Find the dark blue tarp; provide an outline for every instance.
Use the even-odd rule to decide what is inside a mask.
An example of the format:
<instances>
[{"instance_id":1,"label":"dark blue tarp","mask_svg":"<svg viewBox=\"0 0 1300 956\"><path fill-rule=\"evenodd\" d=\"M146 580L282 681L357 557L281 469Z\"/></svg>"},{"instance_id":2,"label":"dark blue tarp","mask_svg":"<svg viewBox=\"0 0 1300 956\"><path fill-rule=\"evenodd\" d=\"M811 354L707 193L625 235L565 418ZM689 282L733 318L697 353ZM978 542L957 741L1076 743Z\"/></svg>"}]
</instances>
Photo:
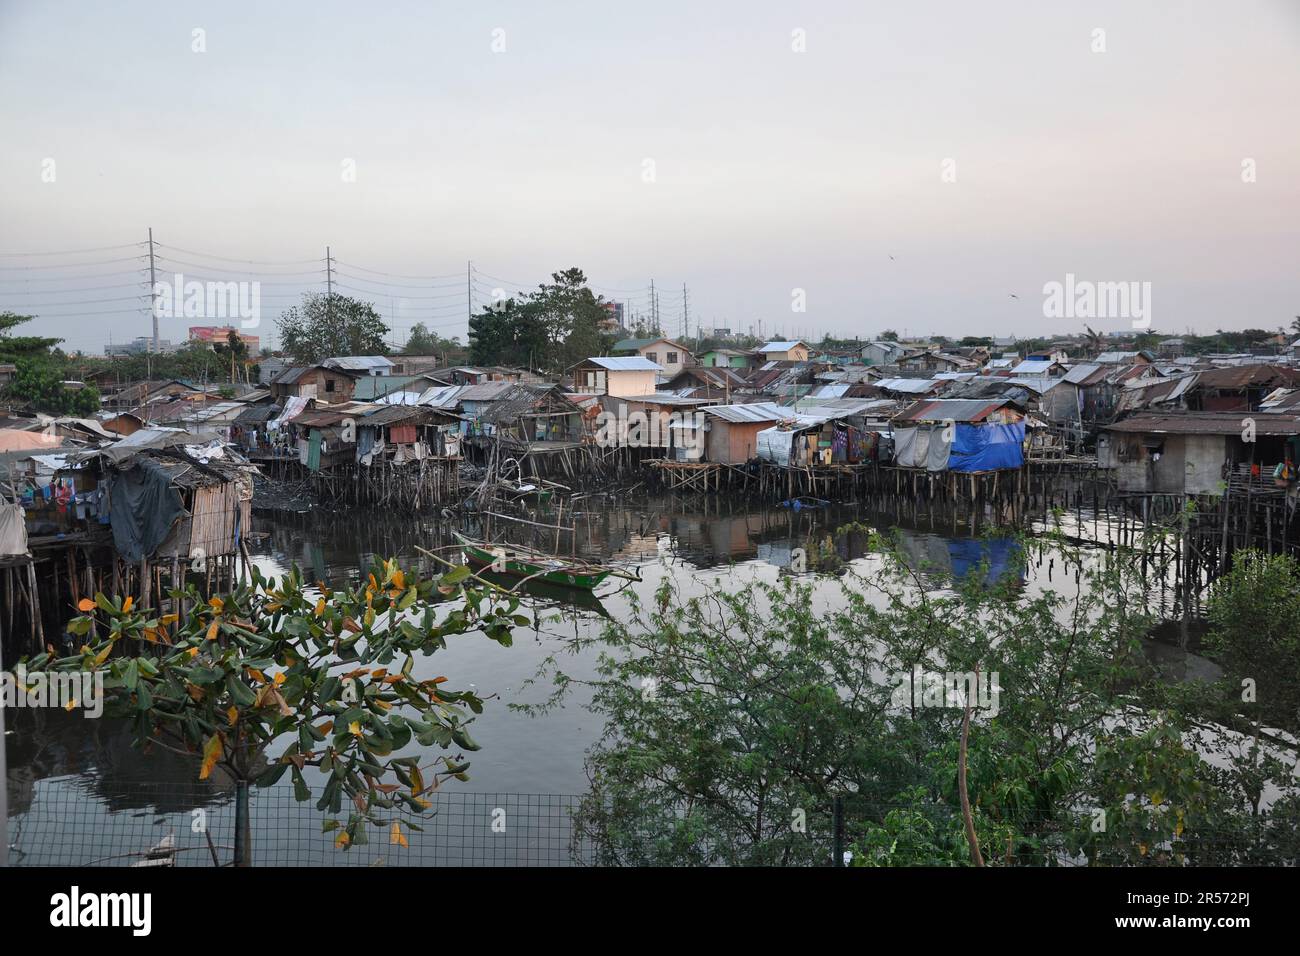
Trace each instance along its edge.
<instances>
[{"instance_id":1,"label":"dark blue tarp","mask_svg":"<svg viewBox=\"0 0 1300 956\"><path fill-rule=\"evenodd\" d=\"M954 579L963 580L984 562L988 562L985 583L991 586L1014 570L1021 547L1014 538L992 538L988 539L966 538L949 539L948 544ZM1024 571L1021 567L1019 576L1024 579Z\"/></svg>"},{"instance_id":2,"label":"dark blue tarp","mask_svg":"<svg viewBox=\"0 0 1300 956\"><path fill-rule=\"evenodd\" d=\"M129 562L136 563L145 557L151 557L167 537L176 521L184 514L183 501L168 472L156 463L141 456L136 462L113 477L109 493L111 525L116 551Z\"/></svg>"},{"instance_id":3,"label":"dark blue tarp","mask_svg":"<svg viewBox=\"0 0 1300 956\"><path fill-rule=\"evenodd\" d=\"M1023 464L1023 443L1025 435L1025 426L1023 422L1009 425L985 424L957 424L955 438L951 446L947 469L957 472L972 472L1020 468Z\"/></svg>"}]
</instances>

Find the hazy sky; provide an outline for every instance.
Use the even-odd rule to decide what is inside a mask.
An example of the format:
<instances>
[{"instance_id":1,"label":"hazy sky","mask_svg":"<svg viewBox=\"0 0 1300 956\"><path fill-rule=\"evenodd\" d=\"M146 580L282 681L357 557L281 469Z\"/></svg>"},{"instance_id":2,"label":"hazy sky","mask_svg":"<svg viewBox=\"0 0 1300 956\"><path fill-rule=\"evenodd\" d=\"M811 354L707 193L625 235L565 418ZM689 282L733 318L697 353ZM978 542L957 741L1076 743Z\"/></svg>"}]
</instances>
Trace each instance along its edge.
<instances>
[{"instance_id":1,"label":"hazy sky","mask_svg":"<svg viewBox=\"0 0 1300 956\"><path fill-rule=\"evenodd\" d=\"M646 311L654 278L664 327L679 332L685 283L693 322L774 333L873 335L884 329L952 335L1073 333L1083 321L1044 318L1042 285L1072 273L1082 280L1151 282L1153 327L1165 331L1284 327L1300 312L1300 4L1293 0L1071 2L706 2L255 3L0 3L0 308L40 314L40 325L87 352L149 332L140 241L154 228L161 277L261 281L262 333L303 288L323 289L325 246L339 259L341 291L371 299L391 318L397 342L417 320L464 337L467 261L473 260L476 305L510 282L531 286L559 268L582 266L596 289ZM162 319L162 336L182 340L192 320ZM1127 328L1126 319L1098 319L1093 328ZM792 311L794 289L805 290L806 312Z\"/></svg>"}]
</instances>

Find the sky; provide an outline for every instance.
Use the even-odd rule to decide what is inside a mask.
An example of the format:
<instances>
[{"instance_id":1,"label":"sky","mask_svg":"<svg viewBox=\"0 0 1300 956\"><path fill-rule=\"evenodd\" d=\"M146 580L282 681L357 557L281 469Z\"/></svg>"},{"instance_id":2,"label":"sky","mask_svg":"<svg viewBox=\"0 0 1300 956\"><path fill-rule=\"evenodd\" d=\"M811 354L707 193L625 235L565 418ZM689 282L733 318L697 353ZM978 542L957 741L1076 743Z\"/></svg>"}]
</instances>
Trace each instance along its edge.
<instances>
[{"instance_id":1,"label":"sky","mask_svg":"<svg viewBox=\"0 0 1300 956\"><path fill-rule=\"evenodd\" d=\"M1056 335L1131 327L1130 315L1047 316L1044 285L1064 281L1148 283L1151 328L1170 333L1289 326L1300 310L1300 9L1296 0L1072 2L693 2L268 3L0 2L0 309L39 316L30 326L90 353L150 332L147 234L153 228L156 278L258 283L260 310L248 330L269 337L280 310L326 285L326 247L337 291L375 302L399 344L416 321L465 340L467 308L545 280L552 272L578 265L597 291L645 315L654 281L661 324L669 334L724 327L775 337L910 335ZM161 337L182 340L190 324L225 324L222 319L161 317Z\"/></svg>"}]
</instances>

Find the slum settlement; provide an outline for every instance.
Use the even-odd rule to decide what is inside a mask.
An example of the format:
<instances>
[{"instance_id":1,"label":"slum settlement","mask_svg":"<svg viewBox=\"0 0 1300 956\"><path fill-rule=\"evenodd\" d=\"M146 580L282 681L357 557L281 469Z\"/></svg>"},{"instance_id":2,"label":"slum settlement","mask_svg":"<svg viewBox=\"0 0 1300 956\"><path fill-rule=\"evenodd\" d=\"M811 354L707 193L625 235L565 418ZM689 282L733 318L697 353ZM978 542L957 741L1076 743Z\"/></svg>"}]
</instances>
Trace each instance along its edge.
<instances>
[{"instance_id":1,"label":"slum settlement","mask_svg":"<svg viewBox=\"0 0 1300 956\"><path fill-rule=\"evenodd\" d=\"M1266 354L1198 355L1114 349L1074 338L1037 352L889 340L831 351L798 340L695 351L679 340L629 339L550 378L518 368L402 364L402 356L338 356L305 366L265 357L259 382L218 388L181 379L140 381L105 388L99 415L82 418L48 416L9 406L0 422L0 638L43 646L65 610L96 591L157 597L187 581L218 588L241 574L258 497L274 498L288 488L326 506L405 512L508 511L617 487L656 487L675 494L752 498L798 507L853 501L880 512L975 530L1082 504L1117 509L1136 525L1180 516L1189 566L1222 570L1237 547L1296 552L1297 463L1300 459L1300 376L1295 349ZM514 520L560 529L560 521L520 514Z\"/></svg>"}]
</instances>

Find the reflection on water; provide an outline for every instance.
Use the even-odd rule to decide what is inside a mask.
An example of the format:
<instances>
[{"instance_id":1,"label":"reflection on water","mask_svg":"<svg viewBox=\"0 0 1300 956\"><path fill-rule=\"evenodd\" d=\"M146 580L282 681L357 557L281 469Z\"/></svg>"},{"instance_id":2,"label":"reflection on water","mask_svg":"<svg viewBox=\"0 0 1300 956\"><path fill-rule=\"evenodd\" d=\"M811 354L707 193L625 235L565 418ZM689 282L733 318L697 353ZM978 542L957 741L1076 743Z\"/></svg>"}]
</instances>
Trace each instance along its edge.
<instances>
[{"instance_id":1,"label":"reflection on water","mask_svg":"<svg viewBox=\"0 0 1300 956\"><path fill-rule=\"evenodd\" d=\"M519 630L510 649L477 635L458 636L445 651L417 663L417 677L447 674L488 700L473 733L484 749L474 755L467 791L513 794L580 794L587 788L582 758L602 730L579 687L560 708L542 715L526 716L506 704L538 702L548 689L524 688L546 656L565 655L574 636L596 636L609 619L626 618L631 595L647 600L669 575L686 597L808 569L819 600L839 601L838 570L853 564L870 565L868 531L832 534L847 523L888 530L893 521L850 506L800 510L687 503L680 499L648 497L636 500L576 502L576 509L537 511L525 517L531 524L485 515L466 518L314 513L278 519L258 518L250 548L263 573L281 575L295 562L315 579L335 586L356 580L376 555L437 569L421 548L458 560L452 531L639 568L640 582L606 581L594 595L546 586L530 589L523 604L537 615L535 626ZM92 721L59 712L11 711L8 745L11 812L22 818L37 798L79 802L82 815L151 807L160 815L221 802L226 795L220 782L198 786L191 761L163 751L143 754L132 745L129 727L110 720ZM899 541L906 560L920 575L965 575L982 571L987 582L1017 572L1022 587L1043 588L1051 568L1036 557L1022 570L1018 544L1010 538L973 538L927 530L899 529ZM567 656L564 671L579 679L595 675L595 660ZM165 788L145 794L146 783ZM303 839L319 841L318 830Z\"/></svg>"}]
</instances>

